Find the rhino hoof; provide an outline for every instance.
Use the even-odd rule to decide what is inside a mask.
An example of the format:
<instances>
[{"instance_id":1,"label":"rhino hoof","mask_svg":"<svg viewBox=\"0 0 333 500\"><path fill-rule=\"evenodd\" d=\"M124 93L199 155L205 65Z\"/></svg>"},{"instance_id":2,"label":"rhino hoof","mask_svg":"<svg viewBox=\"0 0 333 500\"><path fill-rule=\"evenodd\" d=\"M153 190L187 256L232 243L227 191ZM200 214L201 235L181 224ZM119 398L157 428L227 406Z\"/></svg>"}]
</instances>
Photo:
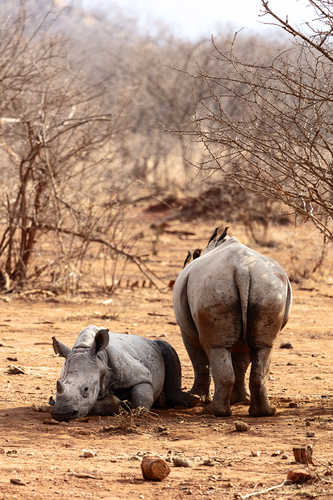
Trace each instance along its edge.
<instances>
[{"instance_id":1,"label":"rhino hoof","mask_svg":"<svg viewBox=\"0 0 333 500\"><path fill-rule=\"evenodd\" d=\"M209 404L204 408L203 413L204 414L210 414L219 417L226 417L231 415L231 411L229 407L224 409L222 408L213 401L213 402Z\"/></svg>"},{"instance_id":2,"label":"rhino hoof","mask_svg":"<svg viewBox=\"0 0 333 500\"><path fill-rule=\"evenodd\" d=\"M191 407L195 407L201 402L201 398L197 396L192 395L192 396L189 402L189 406Z\"/></svg>"},{"instance_id":3,"label":"rhino hoof","mask_svg":"<svg viewBox=\"0 0 333 500\"><path fill-rule=\"evenodd\" d=\"M250 416L254 417L271 416L275 414L276 410L276 408L272 405L269 404L263 408L256 407L250 406L249 411Z\"/></svg>"}]
</instances>

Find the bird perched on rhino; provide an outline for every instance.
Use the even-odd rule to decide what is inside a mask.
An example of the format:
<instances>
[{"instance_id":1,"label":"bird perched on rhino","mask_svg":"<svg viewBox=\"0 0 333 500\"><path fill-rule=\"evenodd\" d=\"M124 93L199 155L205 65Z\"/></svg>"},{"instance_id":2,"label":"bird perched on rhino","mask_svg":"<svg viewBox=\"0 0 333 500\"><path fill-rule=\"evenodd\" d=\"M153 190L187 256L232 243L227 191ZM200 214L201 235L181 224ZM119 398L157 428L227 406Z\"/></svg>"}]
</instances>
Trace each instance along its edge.
<instances>
[{"instance_id":1,"label":"bird perched on rhino","mask_svg":"<svg viewBox=\"0 0 333 500\"><path fill-rule=\"evenodd\" d=\"M197 249L193 251L193 260L194 260L199 257L200 257L202 251L201 249Z\"/></svg>"},{"instance_id":2,"label":"bird perched on rhino","mask_svg":"<svg viewBox=\"0 0 333 500\"><path fill-rule=\"evenodd\" d=\"M223 240L227 235L227 232L230 226L229 226L225 227L225 228L223 232L219 237L216 242L216 245L214 246L217 246L219 242Z\"/></svg>"},{"instance_id":3,"label":"bird perched on rhino","mask_svg":"<svg viewBox=\"0 0 333 500\"><path fill-rule=\"evenodd\" d=\"M188 253L185 260L183 266L183 270L185 267L190 261L192 257L192 255L191 251L188 251Z\"/></svg>"},{"instance_id":4,"label":"bird perched on rhino","mask_svg":"<svg viewBox=\"0 0 333 500\"><path fill-rule=\"evenodd\" d=\"M207 246L206 249L212 241L216 238L219 227L217 227L211 236L207 244Z\"/></svg>"}]
</instances>

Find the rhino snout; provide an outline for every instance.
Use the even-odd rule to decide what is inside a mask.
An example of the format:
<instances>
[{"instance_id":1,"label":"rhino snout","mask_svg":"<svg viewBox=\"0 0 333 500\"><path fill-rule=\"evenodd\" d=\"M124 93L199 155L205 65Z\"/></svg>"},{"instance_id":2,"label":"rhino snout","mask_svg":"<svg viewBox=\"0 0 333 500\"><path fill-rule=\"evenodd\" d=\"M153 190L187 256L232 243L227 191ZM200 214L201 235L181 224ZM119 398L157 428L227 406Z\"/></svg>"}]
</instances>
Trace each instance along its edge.
<instances>
[{"instance_id":1,"label":"rhino snout","mask_svg":"<svg viewBox=\"0 0 333 500\"><path fill-rule=\"evenodd\" d=\"M74 411L66 413L58 413L55 411L51 411L51 417L56 420L59 421L68 421L79 418L79 412L75 410Z\"/></svg>"}]
</instances>

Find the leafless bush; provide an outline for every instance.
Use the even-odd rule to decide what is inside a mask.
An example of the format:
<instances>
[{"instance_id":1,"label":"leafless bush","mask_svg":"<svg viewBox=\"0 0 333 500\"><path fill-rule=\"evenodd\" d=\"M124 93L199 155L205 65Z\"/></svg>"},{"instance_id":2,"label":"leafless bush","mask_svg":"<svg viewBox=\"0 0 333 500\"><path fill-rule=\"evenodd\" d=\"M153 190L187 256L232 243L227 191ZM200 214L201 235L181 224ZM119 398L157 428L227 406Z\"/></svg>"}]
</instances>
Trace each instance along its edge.
<instances>
[{"instance_id":1,"label":"leafless bush","mask_svg":"<svg viewBox=\"0 0 333 500\"><path fill-rule=\"evenodd\" d=\"M16 14L2 21L0 33L0 89L2 97L0 108L0 151L2 180L0 202L0 265L11 281L20 284L38 279L47 271L56 284L63 284L64 289L75 291L83 274L89 267L87 256L90 251L107 253L117 265L118 257L135 262L144 273L149 272L134 251L135 237L130 238L131 223L124 228L130 203L129 194L132 180L125 176L123 167L117 163L117 149L121 148L127 128L127 109L132 105L126 93L106 112L106 89L102 82L91 85L82 82L79 68L73 69L65 41L49 28L62 13L50 7L42 17L31 13L22 1Z\"/></svg>"},{"instance_id":2,"label":"leafless bush","mask_svg":"<svg viewBox=\"0 0 333 500\"><path fill-rule=\"evenodd\" d=\"M207 91L205 98L198 98L194 123L196 128L194 133L187 131L204 145L207 154L206 160L199 163L200 170L208 175L214 172L250 191L284 203L292 214L300 214L312 221L322 234L333 240L332 211L332 163L333 159L332 124L333 109L332 98L332 72L333 68L332 41L333 18L330 0L310 0L309 4L314 8L315 18L303 27L294 27L273 12L266 1L262 0L263 14L271 18L271 23L278 26L293 37L288 49L277 52L271 59L253 57L247 60L238 49L238 33L227 51L213 40L211 57L214 62L214 72L200 63L198 78L205 82Z\"/></svg>"},{"instance_id":3,"label":"leafless bush","mask_svg":"<svg viewBox=\"0 0 333 500\"><path fill-rule=\"evenodd\" d=\"M313 279L317 279L325 269L326 265L329 247L327 241L323 241L320 245L317 241L306 241L306 252L303 247L300 246L300 242L295 242L286 246L286 250L290 258L291 268L289 275L292 282L301 282L304 280Z\"/></svg>"}]
</instances>

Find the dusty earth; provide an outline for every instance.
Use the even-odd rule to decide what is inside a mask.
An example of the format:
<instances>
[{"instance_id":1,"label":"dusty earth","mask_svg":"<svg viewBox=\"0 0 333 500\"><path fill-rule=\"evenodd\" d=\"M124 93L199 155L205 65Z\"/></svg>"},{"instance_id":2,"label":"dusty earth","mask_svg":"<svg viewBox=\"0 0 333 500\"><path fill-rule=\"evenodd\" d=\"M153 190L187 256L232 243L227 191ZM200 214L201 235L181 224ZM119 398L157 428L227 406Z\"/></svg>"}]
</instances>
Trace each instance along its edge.
<instances>
[{"instance_id":1,"label":"dusty earth","mask_svg":"<svg viewBox=\"0 0 333 500\"><path fill-rule=\"evenodd\" d=\"M331 499L333 495L333 413L333 293L330 276L327 272L316 280L293 283L294 301L290 321L277 340L274 349L268 390L271 400L277 407L277 415L267 418L250 418L247 405L236 405L230 418L203 417L202 408L159 410L147 415L92 417L83 422L75 421L53 425L45 423L50 416L48 402L51 395L55 396L55 386L63 360L53 354L51 340L52 334L71 347L80 330L90 324L103 325L113 331L166 339L177 349L182 363L184 387L191 388L193 372L176 325L172 305L172 290L158 291L154 288L131 287L121 288L113 295L79 294L73 298L38 294L1 294L0 299L0 374L1 384L0 407L0 499L56 498L141 499L204 497L225 499L248 498L252 494L282 484L290 470L302 468L309 470L317 477L314 481L284 486L264 493L260 498L288 499L295 498L312 498ZM209 225L173 222L170 226L176 233L164 233L159 240L157 257L150 256L150 263L164 283L177 277L188 249L203 247L216 224ZM285 244L298 241L301 255L306 259L311 249L308 238L319 238L307 228L286 227L273 230L276 247L252 247L273 257L293 274ZM169 476L159 483L143 480L140 464L145 453L157 455L168 461L171 469ZM295 463L292 448L307 444L313 445L313 464L308 467ZM231 227L229 232L247 244L247 236L241 228ZM192 467L174 467L173 456L185 457ZM247 432L236 432L234 423L238 419L251 425ZM21 368L24 374L9 374L11 364ZM177 233L179 227L193 233L186 236ZM293 348L283 349L279 345L291 341ZM84 449L93 452L94 457L84 458Z\"/></svg>"}]
</instances>

